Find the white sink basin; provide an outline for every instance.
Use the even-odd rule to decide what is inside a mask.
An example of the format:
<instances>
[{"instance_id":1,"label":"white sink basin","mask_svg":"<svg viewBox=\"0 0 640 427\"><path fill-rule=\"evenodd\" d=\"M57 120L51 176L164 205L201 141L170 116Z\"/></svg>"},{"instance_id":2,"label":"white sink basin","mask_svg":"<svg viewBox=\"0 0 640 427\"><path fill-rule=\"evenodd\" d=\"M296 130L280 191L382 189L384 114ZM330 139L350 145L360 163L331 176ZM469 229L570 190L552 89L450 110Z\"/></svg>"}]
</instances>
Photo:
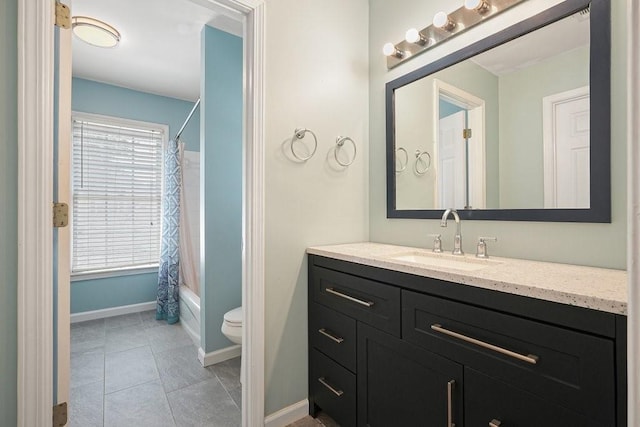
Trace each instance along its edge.
<instances>
[{"instance_id":1,"label":"white sink basin","mask_svg":"<svg viewBox=\"0 0 640 427\"><path fill-rule=\"evenodd\" d=\"M387 258L398 261L410 263L427 267L433 267L466 271L475 271L501 264L499 261L497 261L466 256L456 256L448 254L440 254L429 252L415 251L411 251L390 255Z\"/></svg>"}]
</instances>

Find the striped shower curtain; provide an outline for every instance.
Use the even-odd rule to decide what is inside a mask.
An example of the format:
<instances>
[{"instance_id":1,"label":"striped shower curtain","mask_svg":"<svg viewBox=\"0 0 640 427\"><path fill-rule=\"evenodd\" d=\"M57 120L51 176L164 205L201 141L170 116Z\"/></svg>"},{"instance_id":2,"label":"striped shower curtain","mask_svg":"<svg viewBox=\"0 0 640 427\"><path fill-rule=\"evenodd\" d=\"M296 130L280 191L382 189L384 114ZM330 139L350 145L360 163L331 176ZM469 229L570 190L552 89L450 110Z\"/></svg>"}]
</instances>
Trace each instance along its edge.
<instances>
[{"instance_id":1,"label":"striped shower curtain","mask_svg":"<svg viewBox=\"0 0 640 427\"><path fill-rule=\"evenodd\" d=\"M160 261L158 282L156 320L166 320L170 325L179 322L179 273L180 211L181 165L181 145L179 141L171 140L168 144L165 154L164 163L164 181L161 256Z\"/></svg>"}]
</instances>

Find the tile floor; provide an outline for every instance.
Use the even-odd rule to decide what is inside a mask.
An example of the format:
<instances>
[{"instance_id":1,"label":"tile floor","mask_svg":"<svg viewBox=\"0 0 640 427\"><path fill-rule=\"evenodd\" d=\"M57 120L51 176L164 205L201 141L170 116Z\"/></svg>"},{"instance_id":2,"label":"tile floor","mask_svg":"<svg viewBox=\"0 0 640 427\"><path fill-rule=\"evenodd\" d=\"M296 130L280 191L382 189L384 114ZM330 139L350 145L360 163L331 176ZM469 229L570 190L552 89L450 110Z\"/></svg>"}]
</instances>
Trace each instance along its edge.
<instances>
[{"instance_id":1,"label":"tile floor","mask_svg":"<svg viewBox=\"0 0 640 427\"><path fill-rule=\"evenodd\" d=\"M197 349L190 338L180 325L168 325L164 322L155 321L155 311L150 311L71 324L71 393L69 405L69 426L84 427L134 426L139 427L154 426L194 426L229 427L241 425L240 359L236 358L207 368L201 366L197 357Z\"/></svg>"}]
</instances>

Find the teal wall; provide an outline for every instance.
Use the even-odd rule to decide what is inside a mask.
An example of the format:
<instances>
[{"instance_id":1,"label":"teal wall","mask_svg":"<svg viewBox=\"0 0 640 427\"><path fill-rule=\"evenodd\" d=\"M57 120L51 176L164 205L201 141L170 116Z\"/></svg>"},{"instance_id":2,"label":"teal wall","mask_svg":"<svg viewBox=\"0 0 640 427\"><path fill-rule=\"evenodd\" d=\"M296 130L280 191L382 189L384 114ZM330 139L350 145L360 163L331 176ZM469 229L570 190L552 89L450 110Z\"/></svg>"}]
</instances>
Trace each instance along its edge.
<instances>
[{"instance_id":1,"label":"teal wall","mask_svg":"<svg viewBox=\"0 0 640 427\"><path fill-rule=\"evenodd\" d=\"M72 111L105 115L168 125L170 138L177 132L193 107L193 102L146 93L74 77L72 89ZM87 280L79 280L71 282L71 313L75 313L146 302L154 301L156 297L157 281L157 273L142 274ZM199 151L200 120L198 110L182 133L186 150Z\"/></svg>"},{"instance_id":2,"label":"teal wall","mask_svg":"<svg viewBox=\"0 0 640 427\"><path fill-rule=\"evenodd\" d=\"M169 138L173 137L181 127L196 101L187 101L138 91L79 78L73 78L72 93L72 107L73 111L98 114L169 125ZM182 140L185 144L185 150L199 151L199 140L200 118L199 111L196 112L182 134Z\"/></svg>"},{"instance_id":3,"label":"teal wall","mask_svg":"<svg viewBox=\"0 0 640 427\"><path fill-rule=\"evenodd\" d=\"M206 26L202 32L202 55L201 118L201 164L206 165L201 171L201 193L204 198L203 226L201 230L201 260L201 304L201 346L206 353L228 347L230 343L220 330L225 312L241 305L242 262L242 143L243 43L241 38L210 27Z\"/></svg>"},{"instance_id":4,"label":"teal wall","mask_svg":"<svg viewBox=\"0 0 640 427\"><path fill-rule=\"evenodd\" d=\"M155 301L156 296L158 276L156 272L150 273L86 280L72 281L71 286L71 313L77 313L108 308Z\"/></svg>"},{"instance_id":5,"label":"teal wall","mask_svg":"<svg viewBox=\"0 0 640 427\"><path fill-rule=\"evenodd\" d=\"M17 135L17 14L17 0L2 0L0 4L0 130L0 200L4 204L0 218L0 287L0 418L2 425L13 426L17 425L17 300L17 169L18 158Z\"/></svg>"},{"instance_id":6,"label":"teal wall","mask_svg":"<svg viewBox=\"0 0 640 427\"><path fill-rule=\"evenodd\" d=\"M447 117L460 111L464 111L465 109L463 108L446 101L442 99L439 99L439 118L441 119Z\"/></svg>"}]
</instances>

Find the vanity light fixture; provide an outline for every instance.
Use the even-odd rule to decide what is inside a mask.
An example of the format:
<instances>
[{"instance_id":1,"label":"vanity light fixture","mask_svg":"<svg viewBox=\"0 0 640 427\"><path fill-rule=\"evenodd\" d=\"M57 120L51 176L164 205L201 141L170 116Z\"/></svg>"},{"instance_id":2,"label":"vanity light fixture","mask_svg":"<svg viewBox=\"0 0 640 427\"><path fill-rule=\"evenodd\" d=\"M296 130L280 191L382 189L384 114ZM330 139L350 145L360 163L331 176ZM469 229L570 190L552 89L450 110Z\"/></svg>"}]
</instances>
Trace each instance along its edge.
<instances>
[{"instance_id":1,"label":"vanity light fixture","mask_svg":"<svg viewBox=\"0 0 640 427\"><path fill-rule=\"evenodd\" d=\"M409 29L405 35L405 39L398 43L387 43L383 48L383 52L387 58L387 68L390 69L411 58L421 53L483 21L502 12L525 0L461 0L463 5L449 14L442 11L435 14L431 24L421 30L414 28Z\"/></svg>"},{"instance_id":2,"label":"vanity light fixture","mask_svg":"<svg viewBox=\"0 0 640 427\"><path fill-rule=\"evenodd\" d=\"M393 43L386 43L383 47L383 54L388 57L395 57L400 59L405 57L405 53L401 50L396 47Z\"/></svg>"},{"instance_id":3,"label":"vanity light fixture","mask_svg":"<svg viewBox=\"0 0 640 427\"><path fill-rule=\"evenodd\" d=\"M434 15L432 23L434 27L442 29L448 31L452 31L456 27L456 23L450 19L450 18L445 12L439 11Z\"/></svg>"},{"instance_id":4,"label":"vanity light fixture","mask_svg":"<svg viewBox=\"0 0 640 427\"><path fill-rule=\"evenodd\" d=\"M474 10L479 13L483 14L490 10L490 3L486 0L465 0L464 5L466 9L470 10Z\"/></svg>"},{"instance_id":5,"label":"vanity light fixture","mask_svg":"<svg viewBox=\"0 0 640 427\"><path fill-rule=\"evenodd\" d=\"M112 26L102 21L90 17L82 16L74 16L72 19L72 25L73 33L81 40L96 47L109 48L116 47L121 38L120 33Z\"/></svg>"}]
</instances>

